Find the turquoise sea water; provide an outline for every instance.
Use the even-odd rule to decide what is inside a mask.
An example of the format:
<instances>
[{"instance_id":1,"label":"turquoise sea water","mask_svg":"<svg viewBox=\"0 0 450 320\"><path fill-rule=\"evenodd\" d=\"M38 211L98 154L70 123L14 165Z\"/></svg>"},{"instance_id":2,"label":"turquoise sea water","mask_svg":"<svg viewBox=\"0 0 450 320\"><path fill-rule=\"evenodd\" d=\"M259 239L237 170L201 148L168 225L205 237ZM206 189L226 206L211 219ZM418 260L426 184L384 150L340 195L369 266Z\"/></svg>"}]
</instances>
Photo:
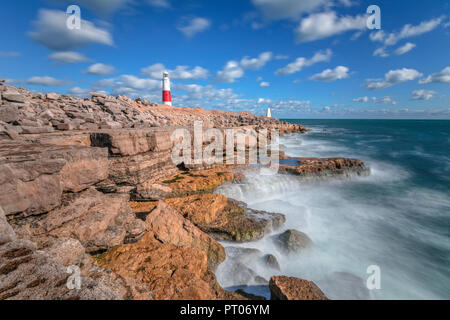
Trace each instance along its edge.
<instances>
[{"instance_id":1,"label":"turquoise sea water","mask_svg":"<svg viewBox=\"0 0 450 320\"><path fill-rule=\"evenodd\" d=\"M312 247L298 255L288 257L279 252L269 238L239 246L257 248L263 252L275 254L283 270L274 272L256 262L249 266L267 279L276 274L289 275L315 281L331 299L363 298L380 299L450 299L450 121L386 120L288 120L304 125L313 131L305 135L291 134L280 138L281 147L289 156L316 157L351 157L363 160L371 169L370 177L357 177L347 180L335 180L304 182L289 176L251 176L242 184L225 186L219 191L230 197L247 202L251 208L284 213L287 218L285 229L293 228L306 233L315 242ZM381 273L381 289L366 290L367 268L372 265L379 266ZM226 286L235 285L226 277L225 266L217 272L219 281ZM267 288L263 289L258 292L267 295Z\"/></svg>"}]
</instances>

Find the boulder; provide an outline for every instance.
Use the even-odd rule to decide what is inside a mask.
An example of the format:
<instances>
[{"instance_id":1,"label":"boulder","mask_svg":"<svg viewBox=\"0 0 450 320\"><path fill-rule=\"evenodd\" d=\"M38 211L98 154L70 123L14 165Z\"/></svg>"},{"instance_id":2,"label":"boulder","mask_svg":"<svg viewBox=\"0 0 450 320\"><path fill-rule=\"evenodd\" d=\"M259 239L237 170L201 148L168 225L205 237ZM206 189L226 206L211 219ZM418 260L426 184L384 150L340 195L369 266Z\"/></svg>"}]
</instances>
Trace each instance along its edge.
<instances>
[{"instance_id":1,"label":"boulder","mask_svg":"<svg viewBox=\"0 0 450 320\"><path fill-rule=\"evenodd\" d=\"M47 99L50 100L58 100L60 97L60 95L56 93L47 93L46 96Z\"/></svg>"},{"instance_id":2,"label":"boulder","mask_svg":"<svg viewBox=\"0 0 450 320\"><path fill-rule=\"evenodd\" d=\"M9 105L5 106L0 106L0 121L3 121L7 123L11 123L18 120L19 118L18 107L16 106Z\"/></svg>"},{"instance_id":3,"label":"boulder","mask_svg":"<svg viewBox=\"0 0 450 320\"><path fill-rule=\"evenodd\" d=\"M46 238L45 240L39 243L39 249L44 251L56 262L63 266L79 265L83 259L85 255L85 249L78 240L71 238Z\"/></svg>"},{"instance_id":4,"label":"boulder","mask_svg":"<svg viewBox=\"0 0 450 320\"><path fill-rule=\"evenodd\" d=\"M293 277L281 276L275 276L270 278L269 286L271 294L271 300L329 300L320 289L313 282Z\"/></svg>"},{"instance_id":5,"label":"boulder","mask_svg":"<svg viewBox=\"0 0 450 320\"><path fill-rule=\"evenodd\" d=\"M288 230L283 233L272 237L279 248L285 252L288 253L298 252L310 246L312 243L311 239L305 234L299 231L295 230Z\"/></svg>"},{"instance_id":6,"label":"boulder","mask_svg":"<svg viewBox=\"0 0 450 320\"><path fill-rule=\"evenodd\" d=\"M26 97L23 95L17 92L11 91L6 91L2 92L2 99L5 100L12 102L21 103L25 103L26 101Z\"/></svg>"},{"instance_id":7,"label":"boulder","mask_svg":"<svg viewBox=\"0 0 450 320\"><path fill-rule=\"evenodd\" d=\"M264 265L272 269L277 270L281 270L279 263L277 259L274 255L270 254L266 254L262 259Z\"/></svg>"},{"instance_id":8,"label":"boulder","mask_svg":"<svg viewBox=\"0 0 450 320\"><path fill-rule=\"evenodd\" d=\"M225 251L223 247L208 235L204 233L188 220L182 217L179 213L162 201L160 201L157 206L147 217L145 222L147 230L152 232L157 240L163 243L177 245L175 246L182 247L197 248L205 253L208 259L208 265L213 269L214 269L225 260Z\"/></svg>"}]
</instances>

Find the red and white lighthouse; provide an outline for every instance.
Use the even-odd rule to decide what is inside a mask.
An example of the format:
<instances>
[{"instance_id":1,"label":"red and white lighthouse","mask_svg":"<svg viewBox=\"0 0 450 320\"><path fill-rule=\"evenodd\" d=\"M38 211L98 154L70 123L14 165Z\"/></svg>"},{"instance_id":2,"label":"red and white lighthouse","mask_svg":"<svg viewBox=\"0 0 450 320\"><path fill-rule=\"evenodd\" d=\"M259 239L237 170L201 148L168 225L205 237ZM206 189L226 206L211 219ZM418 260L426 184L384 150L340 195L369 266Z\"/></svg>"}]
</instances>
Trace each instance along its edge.
<instances>
[{"instance_id":1,"label":"red and white lighthouse","mask_svg":"<svg viewBox=\"0 0 450 320\"><path fill-rule=\"evenodd\" d=\"M172 106L171 97L170 84L170 80L169 75L167 71L164 71L163 74L163 80L162 78L163 84L163 94L162 101L163 99L163 104L167 105Z\"/></svg>"}]
</instances>

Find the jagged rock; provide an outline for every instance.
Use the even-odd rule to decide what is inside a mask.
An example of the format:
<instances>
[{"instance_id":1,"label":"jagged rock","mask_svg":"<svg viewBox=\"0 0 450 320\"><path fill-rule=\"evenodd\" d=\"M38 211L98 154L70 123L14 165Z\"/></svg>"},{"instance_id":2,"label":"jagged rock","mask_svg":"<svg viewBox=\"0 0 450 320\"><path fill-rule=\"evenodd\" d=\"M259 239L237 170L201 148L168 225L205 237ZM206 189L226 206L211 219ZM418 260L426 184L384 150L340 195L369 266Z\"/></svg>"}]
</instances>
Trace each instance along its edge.
<instances>
[{"instance_id":1,"label":"jagged rock","mask_svg":"<svg viewBox=\"0 0 450 320\"><path fill-rule=\"evenodd\" d=\"M285 221L285 216L281 214L255 210L248 208L245 203L230 199L218 194L209 194L205 195L194 195L186 197L164 200L172 206L179 210L181 214L190 220L202 230L218 240L227 240L241 242L257 240L262 238L266 232L280 227Z\"/></svg>"},{"instance_id":2,"label":"jagged rock","mask_svg":"<svg viewBox=\"0 0 450 320\"><path fill-rule=\"evenodd\" d=\"M57 127L58 130L68 131L69 130L74 130L75 126L71 123L60 123L62 124L58 124Z\"/></svg>"},{"instance_id":3,"label":"jagged rock","mask_svg":"<svg viewBox=\"0 0 450 320\"><path fill-rule=\"evenodd\" d=\"M272 237L278 246L278 247L287 253L298 252L310 246L312 243L311 239L305 234L299 231L295 230L288 230L280 234Z\"/></svg>"},{"instance_id":4,"label":"jagged rock","mask_svg":"<svg viewBox=\"0 0 450 320\"><path fill-rule=\"evenodd\" d=\"M324 294L313 282L293 277L279 276L275 276L270 279L269 286L271 293L271 300L328 300Z\"/></svg>"},{"instance_id":5,"label":"jagged rock","mask_svg":"<svg viewBox=\"0 0 450 320\"><path fill-rule=\"evenodd\" d=\"M368 175L370 171L361 160L356 159L338 158L293 158L285 156L281 160L286 160L291 163L295 161L295 165L280 163L279 169L279 173L285 173L292 174L304 177L312 176L316 177L339 176L348 176L353 174L358 175Z\"/></svg>"},{"instance_id":6,"label":"jagged rock","mask_svg":"<svg viewBox=\"0 0 450 320\"><path fill-rule=\"evenodd\" d=\"M2 99L6 100L11 102L24 103L26 100L25 96L17 92L9 91L4 91L2 94Z\"/></svg>"},{"instance_id":7,"label":"jagged rock","mask_svg":"<svg viewBox=\"0 0 450 320\"><path fill-rule=\"evenodd\" d=\"M48 133L52 132L55 130L51 127L47 127L49 126L43 127L37 127L25 126L21 126L22 132L24 134L31 134Z\"/></svg>"},{"instance_id":8,"label":"jagged rock","mask_svg":"<svg viewBox=\"0 0 450 320\"><path fill-rule=\"evenodd\" d=\"M55 93L47 93L46 96L47 99L50 100L58 100L60 97L60 95Z\"/></svg>"},{"instance_id":9,"label":"jagged rock","mask_svg":"<svg viewBox=\"0 0 450 320\"><path fill-rule=\"evenodd\" d=\"M61 238L73 238L79 240L87 252L92 252L106 249L123 244L126 238L135 239L142 235L145 229L143 221L136 219L132 210L129 205L127 196L111 194L103 194L92 188L90 188L78 194L68 194L64 196L62 206L51 211L44 216L40 217L30 225L25 227L31 235L32 239L50 236Z\"/></svg>"},{"instance_id":10,"label":"jagged rock","mask_svg":"<svg viewBox=\"0 0 450 320\"><path fill-rule=\"evenodd\" d=\"M117 247L102 255L97 259L99 266L113 270L112 271L125 278L133 278L148 285L156 299L167 300L175 299L187 300L236 299L237 296L220 288L215 279L214 274L207 268L207 258L205 253L195 248L179 248L170 244L165 244L157 241L151 233L147 233L138 243Z\"/></svg>"},{"instance_id":11,"label":"jagged rock","mask_svg":"<svg viewBox=\"0 0 450 320\"><path fill-rule=\"evenodd\" d=\"M69 289L67 284L70 280L71 274L63 267L51 259L48 255L41 251L36 251L36 245L28 241L20 240L16 240L0 245L0 300L10 299L21 300L116 300L121 298L105 286L89 278L81 276L80 279L81 289Z\"/></svg>"},{"instance_id":12,"label":"jagged rock","mask_svg":"<svg viewBox=\"0 0 450 320\"><path fill-rule=\"evenodd\" d=\"M147 216L146 221L147 230L152 232L157 240L163 243L175 245L179 247L185 247L196 248L204 252L208 259L208 266L214 269L225 260L225 251L223 247L208 235L204 233L188 220L184 218L172 208L162 201L160 201L155 209Z\"/></svg>"},{"instance_id":13,"label":"jagged rock","mask_svg":"<svg viewBox=\"0 0 450 320\"><path fill-rule=\"evenodd\" d=\"M17 106L8 105L6 106L0 106L0 121L5 121L3 122L10 123L16 121L19 119L18 108Z\"/></svg>"}]
</instances>

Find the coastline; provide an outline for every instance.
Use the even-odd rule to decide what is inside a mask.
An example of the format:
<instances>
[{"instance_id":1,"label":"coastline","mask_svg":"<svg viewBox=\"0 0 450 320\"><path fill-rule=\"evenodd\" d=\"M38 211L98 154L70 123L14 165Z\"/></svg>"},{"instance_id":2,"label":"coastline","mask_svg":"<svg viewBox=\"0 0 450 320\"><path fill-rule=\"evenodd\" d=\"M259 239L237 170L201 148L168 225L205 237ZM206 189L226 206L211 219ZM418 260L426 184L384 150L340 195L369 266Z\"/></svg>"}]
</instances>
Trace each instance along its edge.
<instances>
[{"instance_id":1,"label":"coastline","mask_svg":"<svg viewBox=\"0 0 450 320\"><path fill-rule=\"evenodd\" d=\"M3 186L0 197L2 238L0 242L1 257L2 299L51 299L56 297L86 299L258 299L242 291L230 292L218 285L214 272L227 257L233 257L217 241L225 240L243 243L260 239L280 228L286 220L284 214L251 209L246 204L215 193L216 189L225 183L238 182L242 177L242 166L214 166L203 164L190 168L181 168L171 161L170 152L173 145L169 137L174 129L192 127L195 120L203 120L206 128L277 129L281 134L308 131L303 126L245 113L236 114L228 112L161 106L144 101L132 101L124 96L116 98L93 92L90 100L52 94L44 95L1 84L2 101L0 155ZM280 152L280 159L298 161L294 164L281 164L280 172L315 178L369 173L363 162L353 159L313 159L291 158ZM270 286L273 299L326 299L325 295L314 283L295 278L275 277L266 280L242 265L237 271L245 273L258 283ZM299 251L311 244L310 239L299 230L288 230L277 235L275 241L286 254ZM67 267L78 267L81 273L81 290L74 291L67 288ZM262 259L274 267L278 264L273 255L261 257L256 254L254 259Z\"/></svg>"}]
</instances>

